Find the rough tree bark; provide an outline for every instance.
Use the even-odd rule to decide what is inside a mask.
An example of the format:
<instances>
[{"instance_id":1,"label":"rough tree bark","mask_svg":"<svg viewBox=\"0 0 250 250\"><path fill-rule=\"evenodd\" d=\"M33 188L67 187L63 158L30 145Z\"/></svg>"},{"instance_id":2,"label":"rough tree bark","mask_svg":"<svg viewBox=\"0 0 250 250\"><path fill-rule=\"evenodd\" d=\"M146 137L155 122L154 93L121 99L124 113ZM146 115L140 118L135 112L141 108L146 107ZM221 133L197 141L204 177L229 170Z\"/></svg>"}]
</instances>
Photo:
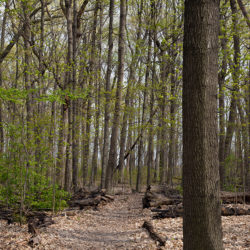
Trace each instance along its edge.
<instances>
[{"instance_id":1,"label":"rough tree bark","mask_svg":"<svg viewBox=\"0 0 250 250\"><path fill-rule=\"evenodd\" d=\"M184 29L184 49L183 76L183 180L183 194L184 214L183 218L184 250L223 250L222 237L219 191L220 186L219 177L218 145L217 122L217 102L216 98L218 79L218 42L219 20L219 0L203 0L202 2L194 0L185 0Z\"/></svg>"}]
</instances>

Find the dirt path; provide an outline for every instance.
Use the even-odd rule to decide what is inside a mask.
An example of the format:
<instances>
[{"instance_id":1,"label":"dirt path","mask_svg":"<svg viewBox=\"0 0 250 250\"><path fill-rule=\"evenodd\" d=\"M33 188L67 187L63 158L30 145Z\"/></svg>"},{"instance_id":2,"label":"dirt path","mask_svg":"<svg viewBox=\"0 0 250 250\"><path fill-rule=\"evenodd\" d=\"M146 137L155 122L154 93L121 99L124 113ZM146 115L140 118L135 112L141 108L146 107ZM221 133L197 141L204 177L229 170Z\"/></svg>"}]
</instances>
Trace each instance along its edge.
<instances>
[{"instance_id":1,"label":"dirt path","mask_svg":"<svg viewBox=\"0 0 250 250\"><path fill-rule=\"evenodd\" d=\"M57 240L57 246L61 249L152 249L156 244L151 241L152 245L148 246L148 237L144 230L141 227L145 219L149 219L149 211L142 211L141 194L131 194L129 195L122 195L116 196L115 201L107 205L100 208L99 211L84 211L73 217L56 218L56 224L47 229L46 234L50 237L49 235L53 235ZM143 243L143 238L146 241Z\"/></svg>"},{"instance_id":2,"label":"dirt path","mask_svg":"<svg viewBox=\"0 0 250 250\"><path fill-rule=\"evenodd\" d=\"M79 211L75 216L68 216L62 215L54 218L55 224L40 230L41 244L34 249L52 249L61 250L65 249L82 250L94 249L98 250L107 249L145 249L151 250L158 249L154 241L149 237L147 233L142 227L144 220L151 220L151 211L146 209L142 210L142 204L141 202L142 194L130 194L128 195L121 195L115 196L115 201L99 208L99 211ZM249 226L250 228L250 216L230 217L223 217L224 245L225 249L232 249L237 250L246 249L250 249ZM30 249L27 244L30 236L27 232L27 226L11 225L6 225L6 222L0 220L0 249ZM182 218L174 218L176 219L153 220L152 223L156 231L167 239L166 246L160 249L170 249L177 250L182 249Z\"/></svg>"}]
</instances>

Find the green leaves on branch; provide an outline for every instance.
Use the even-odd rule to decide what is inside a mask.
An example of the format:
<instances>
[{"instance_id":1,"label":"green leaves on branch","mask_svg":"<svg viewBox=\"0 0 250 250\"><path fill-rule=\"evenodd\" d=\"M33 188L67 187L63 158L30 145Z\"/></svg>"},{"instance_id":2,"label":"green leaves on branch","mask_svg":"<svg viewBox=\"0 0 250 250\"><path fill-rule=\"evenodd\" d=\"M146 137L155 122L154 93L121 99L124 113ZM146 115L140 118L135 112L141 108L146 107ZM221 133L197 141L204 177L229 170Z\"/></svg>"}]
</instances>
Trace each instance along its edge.
<instances>
[{"instance_id":1,"label":"green leaves on branch","mask_svg":"<svg viewBox=\"0 0 250 250\"><path fill-rule=\"evenodd\" d=\"M82 99L86 99L88 94L88 91L75 90L74 93L72 91L68 90L64 90L58 89L59 90L52 91L48 91L48 93L39 97L34 98L35 100L43 102L56 102L61 104L65 104L65 96L68 96L71 100ZM29 94L33 94L37 95L38 91L38 89L33 89L27 90L23 89L11 88L6 89L4 88L0 88L0 100L5 101L9 101L18 104L22 104L29 96Z\"/></svg>"},{"instance_id":2,"label":"green leaves on branch","mask_svg":"<svg viewBox=\"0 0 250 250\"><path fill-rule=\"evenodd\" d=\"M27 92L26 90L22 90L15 88L11 88L7 89L3 88L0 88L0 99L4 101L8 101L16 103L20 103L27 98Z\"/></svg>"}]
</instances>

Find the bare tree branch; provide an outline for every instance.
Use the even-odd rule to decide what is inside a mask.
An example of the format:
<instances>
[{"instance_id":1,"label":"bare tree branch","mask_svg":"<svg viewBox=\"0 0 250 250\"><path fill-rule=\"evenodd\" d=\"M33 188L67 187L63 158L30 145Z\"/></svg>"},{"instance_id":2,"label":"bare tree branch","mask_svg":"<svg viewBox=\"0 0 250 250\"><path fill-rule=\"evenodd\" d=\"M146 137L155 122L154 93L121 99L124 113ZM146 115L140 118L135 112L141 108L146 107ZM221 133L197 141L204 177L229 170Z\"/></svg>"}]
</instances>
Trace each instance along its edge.
<instances>
[{"instance_id":1,"label":"bare tree branch","mask_svg":"<svg viewBox=\"0 0 250 250\"><path fill-rule=\"evenodd\" d=\"M77 14L77 32L80 28L81 22L81 18L89 1L90 0L85 0L82 4Z\"/></svg>"},{"instance_id":2,"label":"bare tree branch","mask_svg":"<svg viewBox=\"0 0 250 250\"><path fill-rule=\"evenodd\" d=\"M242 12L242 13L244 16L246 20L248 26L250 29L250 21L248 15L248 14L242 1L243 0L237 0L239 6Z\"/></svg>"},{"instance_id":3,"label":"bare tree branch","mask_svg":"<svg viewBox=\"0 0 250 250\"><path fill-rule=\"evenodd\" d=\"M23 34L23 32L25 28L25 23L18 31L14 36L7 46L5 48L0 54L0 65L6 57L10 52L11 50L17 42L22 34ZM30 18L32 18L41 8L41 6L36 9L30 14ZM45 4L48 5L52 2L48 2L48 3Z\"/></svg>"}]
</instances>

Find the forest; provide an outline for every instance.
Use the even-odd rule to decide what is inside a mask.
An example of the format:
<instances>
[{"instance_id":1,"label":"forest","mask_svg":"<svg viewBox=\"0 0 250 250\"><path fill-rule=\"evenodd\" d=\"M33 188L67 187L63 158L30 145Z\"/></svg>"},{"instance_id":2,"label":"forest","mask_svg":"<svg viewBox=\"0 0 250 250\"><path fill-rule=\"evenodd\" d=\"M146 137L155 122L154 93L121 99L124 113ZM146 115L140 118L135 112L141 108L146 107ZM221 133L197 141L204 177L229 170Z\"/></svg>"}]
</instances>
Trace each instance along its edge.
<instances>
[{"instance_id":1,"label":"forest","mask_svg":"<svg viewBox=\"0 0 250 250\"><path fill-rule=\"evenodd\" d=\"M247 231L250 221L250 173L249 169L250 111L249 3L245 0L119 0L0 0L0 244L0 248L27 249L34 247L40 249L93 249L156 249L160 246L164 249L216 250L227 249L249 249L250 241ZM229 230L239 223L239 231ZM126 234L122 234L123 228L127 228ZM160 231L167 227L167 231Z\"/></svg>"}]
</instances>

